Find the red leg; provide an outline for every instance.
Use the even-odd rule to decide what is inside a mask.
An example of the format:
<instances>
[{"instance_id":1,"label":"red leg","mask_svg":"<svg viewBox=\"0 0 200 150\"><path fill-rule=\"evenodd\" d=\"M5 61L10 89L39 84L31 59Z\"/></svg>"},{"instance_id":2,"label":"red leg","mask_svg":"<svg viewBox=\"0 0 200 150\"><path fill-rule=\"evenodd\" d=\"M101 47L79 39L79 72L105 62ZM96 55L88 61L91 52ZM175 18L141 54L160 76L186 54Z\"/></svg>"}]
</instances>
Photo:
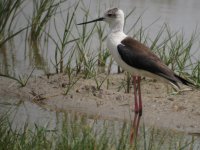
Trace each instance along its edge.
<instances>
[{"instance_id":1,"label":"red leg","mask_svg":"<svg viewBox=\"0 0 200 150\"><path fill-rule=\"evenodd\" d=\"M137 137L139 125L141 116L142 116L142 106L141 91L140 85L141 77L139 76L133 76L134 90L135 106L135 111L134 109L135 113L134 118L131 131L130 140L131 145L135 136L136 137ZM138 103L138 97L139 99L139 106Z\"/></svg>"},{"instance_id":2,"label":"red leg","mask_svg":"<svg viewBox=\"0 0 200 150\"><path fill-rule=\"evenodd\" d=\"M143 109L142 104L141 91L140 85L141 79L140 75L139 77L138 75L138 87L139 101L139 106L138 110L139 112L139 116L142 116L142 107Z\"/></svg>"},{"instance_id":3,"label":"red leg","mask_svg":"<svg viewBox=\"0 0 200 150\"><path fill-rule=\"evenodd\" d=\"M139 102L138 115L136 126L136 138L137 136L139 127L140 119L142 115L142 104L141 91L140 84L141 78L142 77L138 76L138 90Z\"/></svg>"},{"instance_id":4,"label":"red leg","mask_svg":"<svg viewBox=\"0 0 200 150\"><path fill-rule=\"evenodd\" d=\"M130 139L130 143L132 143L134 138L135 135L136 137L135 131L138 132L136 131L138 116L138 106L137 91L137 76L133 76L133 80L134 92L134 111L135 113L133 122L131 132Z\"/></svg>"},{"instance_id":5,"label":"red leg","mask_svg":"<svg viewBox=\"0 0 200 150\"><path fill-rule=\"evenodd\" d=\"M134 140L135 139L133 138L137 136L137 132L136 134L137 131L136 129L138 122L137 124L138 120L137 122L138 118L138 112L137 114L135 113L133 122L130 135L130 143L132 144Z\"/></svg>"},{"instance_id":6,"label":"red leg","mask_svg":"<svg viewBox=\"0 0 200 150\"><path fill-rule=\"evenodd\" d=\"M136 115L138 112L138 104L137 91L137 76L133 76L134 90L134 111Z\"/></svg>"}]
</instances>

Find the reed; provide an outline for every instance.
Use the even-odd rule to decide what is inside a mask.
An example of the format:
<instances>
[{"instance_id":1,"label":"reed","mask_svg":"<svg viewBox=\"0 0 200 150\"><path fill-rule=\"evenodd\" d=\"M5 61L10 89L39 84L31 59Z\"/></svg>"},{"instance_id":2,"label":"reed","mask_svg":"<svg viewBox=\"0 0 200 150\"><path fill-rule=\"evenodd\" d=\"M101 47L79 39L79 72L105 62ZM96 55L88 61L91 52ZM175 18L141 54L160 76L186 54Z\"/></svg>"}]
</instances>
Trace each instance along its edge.
<instances>
[{"instance_id":1,"label":"reed","mask_svg":"<svg viewBox=\"0 0 200 150\"><path fill-rule=\"evenodd\" d=\"M24 3L25 0L1 0L0 3L0 21L1 19L0 28L0 47L4 45L7 41L9 41L14 37L21 33L23 31L29 27L25 27L21 29L15 30L14 29L17 22L16 18L20 10L20 6Z\"/></svg>"},{"instance_id":2,"label":"reed","mask_svg":"<svg viewBox=\"0 0 200 150\"><path fill-rule=\"evenodd\" d=\"M75 57L76 74L81 73L85 74L84 75L84 78L88 78L92 76L92 75L95 70L97 60L96 57L97 55L93 52L91 51L92 35L94 34L95 30L95 24L92 24L92 25L89 29L87 25L79 26L76 25L76 30L78 34L79 39L76 43L76 59ZM87 21L89 16L89 10L87 10L83 9L83 12L85 12L85 17L84 15L83 21Z\"/></svg>"},{"instance_id":3,"label":"reed","mask_svg":"<svg viewBox=\"0 0 200 150\"><path fill-rule=\"evenodd\" d=\"M34 55L36 68L40 64L44 66L47 65L52 65L55 69L55 73L67 73L69 80L73 80L72 78L74 75L83 74L83 78L93 78L97 75L97 71L104 72L108 65L108 74L110 72L113 61L108 64L108 59L111 59L109 51L106 47L105 42L107 36L106 29L106 24L102 23L96 23L88 25L78 26L76 24L76 16L79 12L83 14L83 22L89 20L90 15L90 7L86 6L82 0L78 0L65 11L61 10L61 5L67 1L60 1L56 2L52 0L48 1L49 0L32 1L33 5L33 13L26 27L5 38L5 28L9 31L13 30L13 23L19 9L22 8L24 0L18 1L2 1L0 9L2 13L6 9L8 10L5 15L0 16L2 23L0 27L0 43L4 43L20 33L26 29L29 35L32 47L35 50L29 49ZM199 85L199 65L198 60L195 62L191 51L198 39L196 29L190 37L186 39L183 33L179 32L175 32L171 30L168 24L164 23L154 38L149 38L149 31L151 27L157 20L153 21L150 25L145 26L141 25L143 12L130 27L127 27L128 19L134 15L136 7L129 11L125 18L125 26L128 33L132 33L133 37L150 47L150 49L156 53L164 62L167 65L178 74ZM48 61L42 55L40 45L44 45L44 50L46 45L41 43L45 41L53 43L55 46L53 59L51 59L51 64L47 64ZM64 27L62 32L58 28L55 15L62 18ZM127 76L126 83L125 81L126 92L129 92L131 76ZM51 22L51 27L55 28L55 35L45 28ZM97 6L97 10L100 16L100 6ZM95 52L93 42L99 43L95 46L96 51ZM102 71L98 70L101 65ZM29 26L30 28L30 34L28 31ZM42 36L46 39L41 40ZM47 42L46 47L49 48ZM96 37L95 40L91 37Z\"/></svg>"},{"instance_id":4,"label":"reed","mask_svg":"<svg viewBox=\"0 0 200 150\"><path fill-rule=\"evenodd\" d=\"M44 34L47 42L53 42L55 46L53 59L51 61L56 73L65 73L69 81L66 86L63 94L68 94L81 78L90 78L94 80L96 85L96 89L99 91L107 80L107 88L109 83L108 76L111 72L111 67L108 70L108 75L102 78L98 71L98 67L103 66L104 71L107 65L107 60L111 59L109 66L111 66L113 61L104 43L107 35L105 31L106 25L101 23L79 26L76 25L76 16L79 13L84 13L83 22L89 20L90 14L90 8L84 6L83 1L77 1L66 11L56 12L61 8L60 4L64 3L65 1L56 2L52 0L47 0L33 1L33 12L27 26L14 32L14 23L17 14L25 0L2 0L0 3L0 18L2 23L0 23L0 47L25 30L29 33L30 41L36 41L36 45L40 45ZM72 117L65 114L59 124L53 130L49 130L48 127L42 127L37 125L33 128L29 128L27 123L20 130L14 130L6 115L0 118L0 149L147 149L151 150L162 149L190 149L199 148L196 143L196 138L187 135L173 136L176 134L168 130L164 132L158 129L152 128L146 128L145 125L140 129L141 133L133 145L129 144L131 122L118 122L115 124L116 121L106 121L100 122L101 125L95 123L103 120L95 120L91 123L86 116L81 117L76 115ZM200 63L198 59L193 59L192 48L198 39L195 31L187 40L182 32L175 32L171 30L169 26L165 22L154 38L150 38L148 31L151 25L144 27L142 24L138 29L137 26L142 20L142 13L132 26L127 29L128 33L132 33L133 37L149 46L170 68L180 75L200 86ZM26 85L34 70L34 69L27 75L20 75L16 77L0 73L0 77L5 77L17 81L22 87ZM123 80L119 82L119 90L123 89L125 92L129 92L131 87L131 79L129 73ZM64 27L62 33L59 32L54 15L60 15L63 21ZM57 35L53 35L45 29L51 21ZM93 52L92 44L94 41L93 36L97 37L95 42L100 43L96 47L97 51ZM126 22L129 17L133 17L136 7L126 15ZM27 31L30 27L30 33ZM152 24L156 22L155 20Z\"/></svg>"},{"instance_id":5,"label":"reed","mask_svg":"<svg viewBox=\"0 0 200 150\"><path fill-rule=\"evenodd\" d=\"M198 143L198 138L191 136L187 138L187 135L176 133L172 131L168 130L162 130L154 128L147 128L143 125L140 136L135 141L132 145L129 142L130 124L125 122L94 120L88 120L87 116L82 116L74 114L63 114L58 120L55 128L49 128L48 124L44 126L39 126L36 124L31 128L27 121L22 128L14 129L11 127L13 126L6 115L0 118L0 139L1 149L58 149L60 150L65 149L69 149L74 150L81 149L94 150L92 149L101 150L107 150L112 149L125 150L123 149L131 150L131 149L135 150L139 149L158 150L163 149L167 150L174 149L180 149L182 150L199 148Z\"/></svg>"},{"instance_id":6,"label":"reed","mask_svg":"<svg viewBox=\"0 0 200 150\"><path fill-rule=\"evenodd\" d=\"M3 77L11 79L17 81L17 83L19 83L21 87L27 86L25 85L27 84L35 69L34 67L31 72L29 73L31 74L26 75L28 74L20 75L18 77L7 74L4 74L0 73L0 77Z\"/></svg>"},{"instance_id":7,"label":"reed","mask_svg":"<svg viewBox=\"0 0 200 150\"><path fill-rule=\"evenodd\" d=\"M33 11L30 23L31 24L30 39L32 41L39 41L42 35L42 33L44 33L45 28L47 24L52 17L54 14L55 16L56 11L58 7L61 2L54 3L56 2L53 0L38 0L40 1L33 0Z\"/></svg>"}]
</instances>

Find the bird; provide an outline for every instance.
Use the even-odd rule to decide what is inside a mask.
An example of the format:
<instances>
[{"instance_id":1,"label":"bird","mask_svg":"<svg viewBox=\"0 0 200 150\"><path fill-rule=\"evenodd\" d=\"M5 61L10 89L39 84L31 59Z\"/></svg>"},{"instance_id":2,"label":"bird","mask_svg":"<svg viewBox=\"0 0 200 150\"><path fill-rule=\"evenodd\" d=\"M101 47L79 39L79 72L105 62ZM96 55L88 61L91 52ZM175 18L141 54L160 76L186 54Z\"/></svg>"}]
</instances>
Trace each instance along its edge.
<instances>
[{"instance_id":1,"label":"bird","mask_svg":"<svg viewBox=\"0 0 200 150\"><path fill-rule=\"evenodd\" d=\"M89 21L77 24L77 25L81 25L95 22L99 21L103 21L109 24L110 31L107 37L107 46L112 56L119 66L124 70L128 72L132 75L134 88L134 111L135 113L133 121L133 129L130 136L130 142L132 142L134 137L137 137L140 119L142 115L142 101L140 84L141 80L141 76L153 78L159 80L166 82L170 84L177 89L180 89L179 83L189 86L193 86L194 84L181 77L168 68L168 66L164 64L158 56L151 51L149 47L129 36L124 33L124 20L125 16L123 11L119 8L111 8L106 10L103 16L94 20Z\"/></svg>"}]
</instances>

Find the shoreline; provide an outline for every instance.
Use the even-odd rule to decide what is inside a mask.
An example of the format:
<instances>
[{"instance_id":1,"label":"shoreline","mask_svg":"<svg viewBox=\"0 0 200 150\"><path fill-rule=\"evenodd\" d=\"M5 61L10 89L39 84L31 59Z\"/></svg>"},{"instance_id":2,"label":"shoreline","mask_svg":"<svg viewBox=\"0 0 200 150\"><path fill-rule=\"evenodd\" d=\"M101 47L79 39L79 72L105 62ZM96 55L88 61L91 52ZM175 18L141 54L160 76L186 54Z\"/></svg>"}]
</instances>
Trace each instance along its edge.
<instances>
[{"instance_id":1,"label":"shoreline","mask_svg":"<svg viewBox=\"0 0 200 150\"><path fill-rule=\"evenodd\" d=\"M31 77L28 83L25 87L19 87L15 81L6 78L0 77L0 96L3 100L4 96L8 99L13 96L23 100L28 100L39 105L41 107L53 111L60 112L71 111L87 115L93 118L109 120L115 120L130 121L132 117L133 119L134 111L129 107L134 104L133 90L131 88L131 93L124 93L124 90L117 92L119 82L123 80L125 74L115 74L109 75L109 89L107 89L106 83L103 84L100 90L97 90L94 79L80 79L69 92L66 96L62 94L66 89L65 85L68 84L67 76L62 74L49 76L49 80L46 76ZM143 115L141 119L141 124L145 123L145 125L158 127L159 128L166 128L187 133L200 133L200 91L196 90L182 92L178 94L174 95L168 92L171 88L159 82L155 82L154 80L143 79L141 83L142 96L143 100ZM100 78L104 77L106 75L100 75Z\"/></svg>"}]
</instances>

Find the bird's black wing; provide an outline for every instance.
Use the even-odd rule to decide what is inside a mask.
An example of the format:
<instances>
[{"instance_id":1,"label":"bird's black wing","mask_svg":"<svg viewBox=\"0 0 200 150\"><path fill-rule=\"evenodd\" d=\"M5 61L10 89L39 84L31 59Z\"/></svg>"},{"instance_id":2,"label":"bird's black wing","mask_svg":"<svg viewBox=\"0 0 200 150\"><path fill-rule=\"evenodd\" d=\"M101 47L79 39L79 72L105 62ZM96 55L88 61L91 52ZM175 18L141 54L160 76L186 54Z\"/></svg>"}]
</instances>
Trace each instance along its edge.
<instances>
[{"instance_id":1,"label":"bird's black wing","mask_svg":"<svg viewBox=\"0 0 200 150\"><path fill-rule=\"evenodd\" d=\"M178 86L177 82L180 82L174 75L173 71L170 70L155 54L150 51L150 49L143 44L137 41L130 37L126 37L117 47L118 51L123 61L130 66L131 66L138 69L147 71L153 74L155 74L164 78L168 80L174 84Z\"/></svg>"}]
</instances>

